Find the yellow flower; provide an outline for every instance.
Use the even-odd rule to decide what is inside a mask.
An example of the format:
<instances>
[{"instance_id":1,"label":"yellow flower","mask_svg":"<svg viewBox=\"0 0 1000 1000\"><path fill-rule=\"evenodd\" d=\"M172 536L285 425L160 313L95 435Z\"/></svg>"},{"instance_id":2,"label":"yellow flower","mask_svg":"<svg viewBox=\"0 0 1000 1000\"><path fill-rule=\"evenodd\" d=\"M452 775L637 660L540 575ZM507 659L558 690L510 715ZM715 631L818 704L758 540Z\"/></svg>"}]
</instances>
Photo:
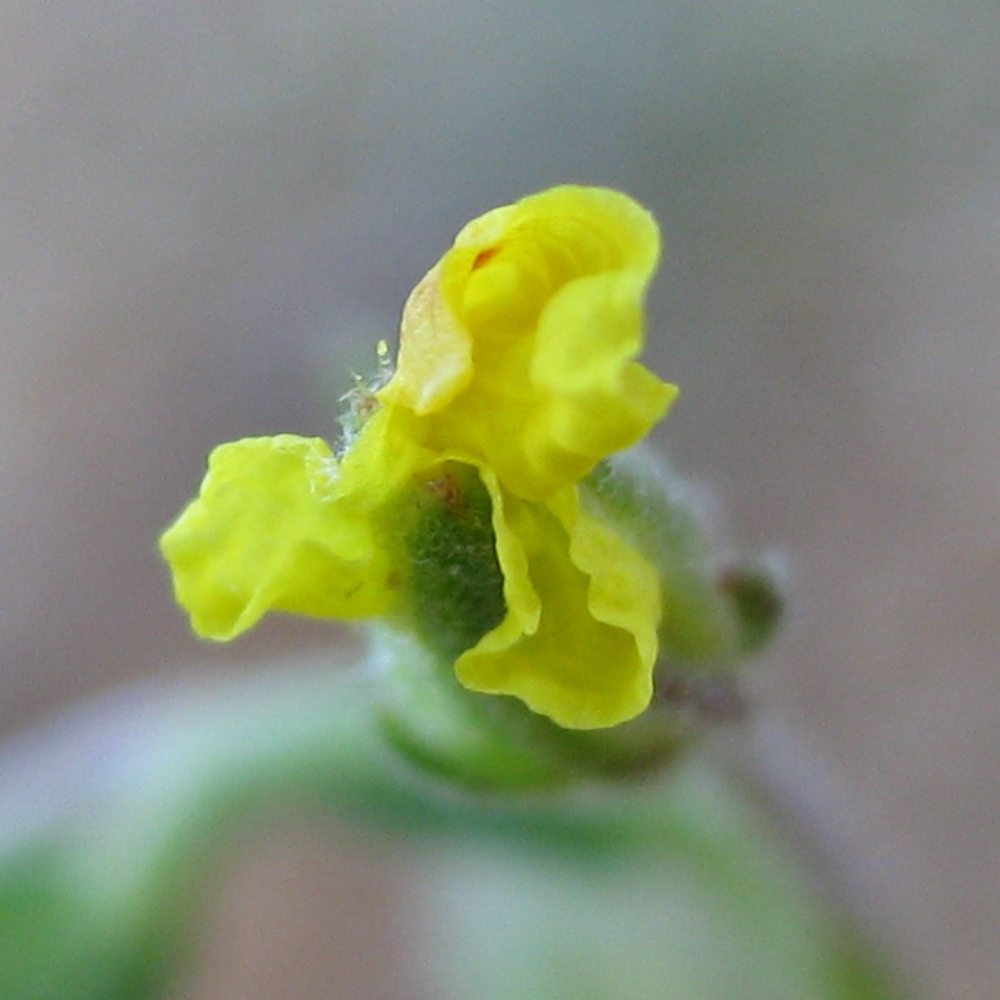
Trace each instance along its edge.
<instances>
[{"instance_id":1,"label":"yellow flower","mask_svg":"<svg viewBox=\"0 0 1000 1000\"><path fill-rule=\"evenodd\" d=\"M470 469L487 490L495 551L477 573L500 569L499 622L456 656L458 681L473 691L515 696L568 729L612 726L640 713L649 703L660 610L659 581L645 557L613 528L584 509L577 484L603 457L638 440L663 413L676 392L633 361L642 340L642 297L658 257L658 233L650 215L623 195L603 189L561 187L486 214L461 231L454 246L413 292L404 311L396 374L377 395L380 405L339 459L323 441L288 434L221 445L212 455L200 494L161 539L179 601L189 612L197 634L229 640L271 610L333 618L384 617L405 628L417 610L433 618L436 609L415 599L414 540L420 535L419 509L430 487L444 506L464 501L441 486L456 481L449 470ZM430 567L449 580L457 566ZM462 606L437 608L444 621ZM425 635L436 622L420 622Z\"/></svg>"}]
</instances>

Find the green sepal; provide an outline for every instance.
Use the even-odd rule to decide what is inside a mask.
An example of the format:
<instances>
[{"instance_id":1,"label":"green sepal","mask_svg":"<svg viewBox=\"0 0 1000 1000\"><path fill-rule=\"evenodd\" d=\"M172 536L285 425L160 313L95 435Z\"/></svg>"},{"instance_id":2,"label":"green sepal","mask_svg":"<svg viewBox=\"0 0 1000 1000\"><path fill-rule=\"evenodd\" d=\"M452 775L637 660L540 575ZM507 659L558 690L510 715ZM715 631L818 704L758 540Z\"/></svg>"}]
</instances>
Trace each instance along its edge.
<instances>
[{"instance_id":1,"label":"green sepal","mask_svg":"<svg viewBox=\"0 0 1000 1000\"><path fill-rule=\"evenodd\" d=\"M661 662L668 674L721 670L760 650L774 633L781 613L780 590L762 567L751 576L726 567L708 530L693 486L644 449L635 449L602 462L582 484L586 502L612 523L649 558L660 574L663 616L659 633Z\"/></svg>"}]
</instances>

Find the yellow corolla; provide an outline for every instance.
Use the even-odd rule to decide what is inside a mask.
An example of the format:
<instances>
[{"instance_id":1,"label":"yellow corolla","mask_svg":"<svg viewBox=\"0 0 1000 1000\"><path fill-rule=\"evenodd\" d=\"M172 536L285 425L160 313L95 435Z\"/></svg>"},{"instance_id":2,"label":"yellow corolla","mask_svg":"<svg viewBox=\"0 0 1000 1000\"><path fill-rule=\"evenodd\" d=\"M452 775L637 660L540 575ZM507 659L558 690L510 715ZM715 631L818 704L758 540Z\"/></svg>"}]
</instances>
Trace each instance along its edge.
<instances>
[{"instance_id":1,"label":"yellow corolla","mask_svg":"<svg viewBox=\"0 0 1000 1000\"><path fill-rule=\"evenodd\" d=\"M640 714L650 703L660 617L659 581L650 563L612 529L581 509L577 488L566 488L547 505L521 500L503 490L492 471L480 471L493 501L493 519L507 612L503 621L455 661L458 680L471 690L517 696L531 708L567 728L587 729L613 726Z\"/></svg>"},{"instance_id":2,"label":"yellow corolla","mask_svg":"<svg viewBox=\"0 0 1000 1000\"><path fill-rule=\"evenodd\" d=\"M658 233L651 216L624 195L602 189L563 186L489 213L463 229L452 248L414 291L404 310L398 365L391 380L377 393L378 408L339 457L323 441L287 435L238 441L215 449L199 496L164 535L160 547L173 572L175 593L199 635L225 641L246 630L270 610L333 618L383 617L405 628L416 608L433 617L434 607L415 599L414 587L428 575L416 573L412 548L429 487L443 504L462 505L463 497L439 487L459 481L447 470L464 468L477 475L489 498L490 565L460 567L461 573L500 572L498 621L457 654L454 665L458 680L470 690L514 696L566 728L613 726L640 713L650 702L660 611L659 583L651 564L616 529L585 510L577 484L603 457L640 439L663 413L676 392L633 361L642 341L642 298L658 256ZM445 580L459 572L457 565L440 566ZM421 621L419 632L433 633L435 621ZM443 617L463 611L453 606L439 609Z\"/></svg>"},{"instance_id":3,"label":"yellow corolla","mask_svg":"<svg viewBox=\"0 0 1000 1000\"><path fill-rule=\"evenodd\" d=\"M466 225L452 248L415 288L404 309L396 374L378 395L383 404L408 408L418 417L417 428L427 446L494 469L506 487L519 496L539 500L588 474L599 460L640 440L663 415L677 392L633 360L642 346L642 300L659 257L659 233L653 217L628 197L609 189L562 186L494 210Z\"/></svg>"}]
</instances>

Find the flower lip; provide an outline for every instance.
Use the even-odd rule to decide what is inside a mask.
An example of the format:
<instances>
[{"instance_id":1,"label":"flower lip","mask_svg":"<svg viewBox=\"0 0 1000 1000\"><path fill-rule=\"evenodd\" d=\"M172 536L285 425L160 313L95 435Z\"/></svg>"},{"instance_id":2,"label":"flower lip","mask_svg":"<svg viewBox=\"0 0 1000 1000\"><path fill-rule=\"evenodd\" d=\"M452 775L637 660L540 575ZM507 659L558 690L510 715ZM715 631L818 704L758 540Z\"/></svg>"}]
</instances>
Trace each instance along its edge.
<instances>
[{"instance_id":1,"label":"flower lip","mask_svg":"<svg viewBox=\"0 0 1000 1000\"><path fill-rule=\"evenodd\" d=\"M659 233L653 218L630 198L607 189L567 186L552 189L490 212L465 226L448 252L417 286L404 308L397 369L378 397L383 403L410 409L429 447L496 470L505 484L519 496L539 500L586 476L601 459L640 440L665 413L677 391L634 361L642 345L642 301L659 256Z\"/></svg>"}]
</instances>

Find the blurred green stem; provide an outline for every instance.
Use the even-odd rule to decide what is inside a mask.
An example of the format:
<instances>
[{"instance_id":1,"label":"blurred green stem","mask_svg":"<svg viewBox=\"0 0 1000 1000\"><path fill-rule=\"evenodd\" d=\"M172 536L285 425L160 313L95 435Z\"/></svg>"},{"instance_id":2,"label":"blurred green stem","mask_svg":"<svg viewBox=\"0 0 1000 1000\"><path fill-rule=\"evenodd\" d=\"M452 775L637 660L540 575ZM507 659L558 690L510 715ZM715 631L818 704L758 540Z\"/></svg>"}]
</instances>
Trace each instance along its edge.
<instances>
[{"instance_id":1,"label":"blurred green stem","mask_svg":"<svg viewBox=\"0 0 1000 1000\"><path fill-rule=\"evenodd\" d=\"M562 865L682 866L751 926L766 926L773 954L801 964L801 939L821 941L832 970L852 970L852 992L833 990L815 996L846 997L888 996L838 915L831 918L803 881L800 868L775 846L773 833L710 767L679 766L663 778L614 786L579 785L558 791L517 795L475 794L419 770L389 744L375 707L377 678L368 672L346 674L322 666L245 675L186 693L152 692L119 696L67 720L50 731L23 738L9 753L0 788L0 998L106 1000L156 996L189 944L191 919L213 869L232 842L234 828L265 812L296 804L327 810L337 818L428 837L450 835L545 854Z\"/></svg>"}]
</instances>

